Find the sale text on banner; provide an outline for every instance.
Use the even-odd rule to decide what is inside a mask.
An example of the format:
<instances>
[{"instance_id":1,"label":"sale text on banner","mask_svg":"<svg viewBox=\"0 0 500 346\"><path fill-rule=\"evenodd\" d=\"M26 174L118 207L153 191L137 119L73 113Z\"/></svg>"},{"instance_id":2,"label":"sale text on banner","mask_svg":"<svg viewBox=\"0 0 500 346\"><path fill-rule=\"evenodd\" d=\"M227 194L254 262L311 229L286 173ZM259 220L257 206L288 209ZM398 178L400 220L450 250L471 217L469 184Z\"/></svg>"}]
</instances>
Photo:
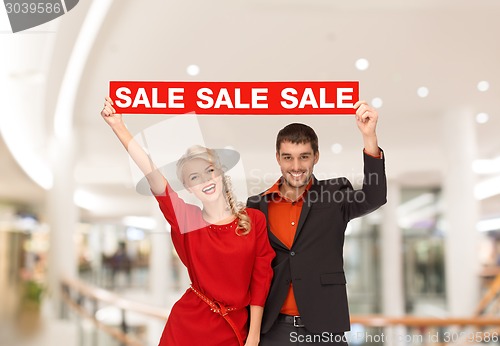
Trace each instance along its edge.
<instances>
[{"instance_id":1,"label":"sale text on banner","mask_svg":"<svg viewBox=\"0 0 500 346\"><path fill-rule=\"evenodd\" d=\"M337 115L356 114L353 105L359 98L359 81L322 81L258 82L205 82L195 81L191 82L165 81L110 81L110 96L114 103L114 107L118 113L131 114L182 114L192 112L199 114L273 115L323 114Z\"/></svg>"}]
</instances>

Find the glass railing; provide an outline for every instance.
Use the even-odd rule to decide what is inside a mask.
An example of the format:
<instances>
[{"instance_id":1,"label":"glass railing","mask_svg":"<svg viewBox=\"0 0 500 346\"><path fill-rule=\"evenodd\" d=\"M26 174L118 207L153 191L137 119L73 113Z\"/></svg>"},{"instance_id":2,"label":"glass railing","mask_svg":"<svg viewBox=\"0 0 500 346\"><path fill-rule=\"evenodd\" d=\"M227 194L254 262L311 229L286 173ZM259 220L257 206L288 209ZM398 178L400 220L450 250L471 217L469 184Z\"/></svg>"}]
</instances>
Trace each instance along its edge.
<instances>
[{"instance_id":1,"label":"glass railing","mask_svg":"<svg viewBox=\"0 0 500 346\"><path fill-rule=\"evenodd\" d=\"M63 298L66 304L76 314L79 327L79 346L118 346L125 345L142 346L157 345L162 328L170 311L146 304L132 301L100 288L94 287L79 280L71 279L64 279L61 283ZM352 346L371 345L430 345L471 345L500 344L500 319L496 314L473 316L469 318L407 316L395 317L380 315L351 315L351 331L345 334L346 341ZM334 336L324 333L318 342L327 342Z\"/></svg>"},{"instance_id":2,"label":"glass railing","mask_svg":"<svg viewBox=\"0 0 500 346\"><path fill-rule=\"evenodd\" d=\"M169 314L169 310L155 307L151 305L133 301L119 296L114 293L88 284L76 279L62 279L61 284L62 296L65 303L75 316L78 324L79 346L103 346L126 345L134 346L157 345L162 328Z\"/></svg>"}]
</instances>

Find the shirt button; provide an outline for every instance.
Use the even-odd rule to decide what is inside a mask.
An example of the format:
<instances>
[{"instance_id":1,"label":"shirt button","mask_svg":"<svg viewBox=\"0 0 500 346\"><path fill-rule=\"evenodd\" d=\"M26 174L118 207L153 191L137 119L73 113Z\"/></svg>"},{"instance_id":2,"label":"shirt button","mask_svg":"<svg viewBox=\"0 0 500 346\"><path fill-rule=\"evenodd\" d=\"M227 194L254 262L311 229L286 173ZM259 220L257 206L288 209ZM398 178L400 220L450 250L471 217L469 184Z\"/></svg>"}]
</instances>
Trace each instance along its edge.
<instances>
[{"instance_id":1,"label":"shirt button","mask_svg":"<svg viewBox=\"0 0 500 346\"><path fill-rule=\"evenodd\" d=\"M293 227L295 224L295 222L292 221L291 224Z\"/></svg>"},{"instance_id":2,"label":"shirt button","mask_svg":"<svg viewBox=\"0 0 500 346\"><path fill-rule=\"evenodd\" d=\"M291 251L290 254L291 256L295 256L295 252L293 251Z\"/></svg>"}]
</instances>

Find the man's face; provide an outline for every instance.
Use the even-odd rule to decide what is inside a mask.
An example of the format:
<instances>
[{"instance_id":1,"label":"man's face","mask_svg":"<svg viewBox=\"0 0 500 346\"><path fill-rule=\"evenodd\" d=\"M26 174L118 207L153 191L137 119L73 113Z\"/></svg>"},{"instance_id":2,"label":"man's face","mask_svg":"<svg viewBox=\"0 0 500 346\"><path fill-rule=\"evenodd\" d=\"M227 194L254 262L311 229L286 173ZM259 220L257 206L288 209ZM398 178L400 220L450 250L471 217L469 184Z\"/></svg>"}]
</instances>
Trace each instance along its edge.
<instances>
[{"instance_id":1,"label":"man's face","mask_svg":"<svg viewBox=\"0 0 500 346\"><path fill-rule=\"evenodd\" d=\"M313 173L313 169L319 158L319 153L314 153L310 143L302 143L296 144L286 141L281 143L279 151L276 154L276 158L281 170L284 181L285 189L293 188L297 189L304 188L308 183Z\"/></svg>"}]
</instances>

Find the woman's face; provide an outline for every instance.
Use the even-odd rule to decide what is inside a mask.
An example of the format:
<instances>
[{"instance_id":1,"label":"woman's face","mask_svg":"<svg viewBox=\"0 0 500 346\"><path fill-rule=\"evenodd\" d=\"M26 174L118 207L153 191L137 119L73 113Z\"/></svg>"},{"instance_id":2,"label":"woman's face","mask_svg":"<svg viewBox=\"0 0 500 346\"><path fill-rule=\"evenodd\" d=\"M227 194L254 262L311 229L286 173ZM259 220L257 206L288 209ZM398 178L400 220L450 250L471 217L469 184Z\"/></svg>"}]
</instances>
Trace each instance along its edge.
<instances>
[{"instance_id":1,"label":"woman's face","mask_svg":"<svg viewBox=\"0 0 500 346\"><path fill-rule=\"evenodd\" d=\"M200 201L205 202L215 201L221 196L223 188L221 172L212 163L200 158L195 158L186 162L182 168L184 186L197 197Z\"/></svg>"}]
</instances>

